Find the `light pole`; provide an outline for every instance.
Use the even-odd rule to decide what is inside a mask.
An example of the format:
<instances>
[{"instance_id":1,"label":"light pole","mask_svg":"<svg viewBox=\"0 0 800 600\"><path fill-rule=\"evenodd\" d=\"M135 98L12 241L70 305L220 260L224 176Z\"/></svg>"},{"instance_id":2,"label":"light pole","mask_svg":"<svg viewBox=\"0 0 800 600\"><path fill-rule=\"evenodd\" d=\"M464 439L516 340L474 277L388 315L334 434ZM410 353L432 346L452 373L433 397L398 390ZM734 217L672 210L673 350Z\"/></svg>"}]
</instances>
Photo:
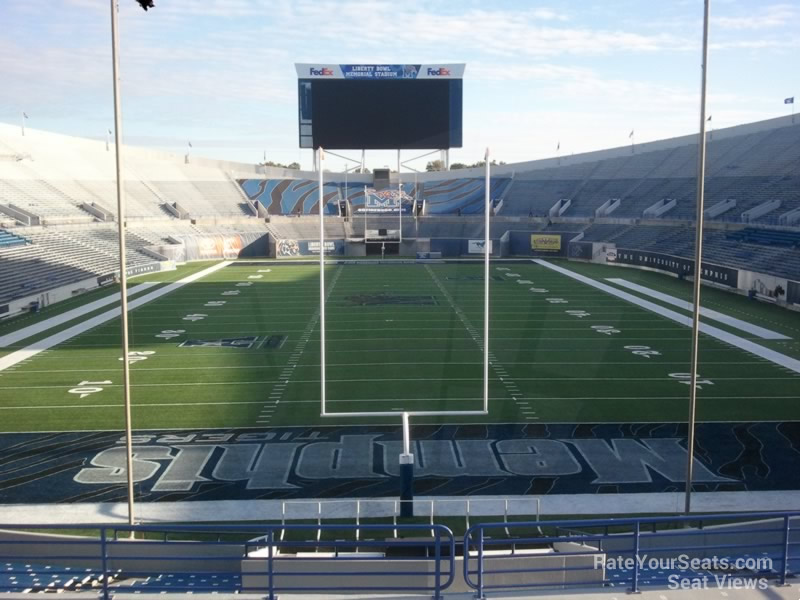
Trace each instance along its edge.
<instances>
[{"instance_id":1,"label":"light pole","mask_svg":"<svg viewBox=\"0 0 800 600\"><path fill-rule=\"evenodd\" d=\"M706 102L708 59L708 41L710 0L704 0L704 14L701 79L700 130L698 144L698 170L697 185L695 255L693 290L693 317L692 326L688 428L687 447L687 467L685 497L685 514L691 513L691 493L693 474L697 391L697 380L698 346L700 311L700 289L702 274L702 252L704 216L704 188L706 145Z\"/></svg>"},{"instance_id":2,"label":"light pole","mask_svg":"<svg viewBox=\"0 0 800 600\"><path fill-rule=\"evenodd\" d=\"M122 180L122 159L121 155L122 139L122 115L119 68L118 0L110 0L111 12L113 80L115 144L118 234L119 238L120 294L123 376L123 388L125 415L126 462L127 476L128 508L128 522L131 527L134 523L134 501L132 443L132 427L130 386L127 289L125 223L125 205L124 188Z\"/></svg>"}]
</instances>

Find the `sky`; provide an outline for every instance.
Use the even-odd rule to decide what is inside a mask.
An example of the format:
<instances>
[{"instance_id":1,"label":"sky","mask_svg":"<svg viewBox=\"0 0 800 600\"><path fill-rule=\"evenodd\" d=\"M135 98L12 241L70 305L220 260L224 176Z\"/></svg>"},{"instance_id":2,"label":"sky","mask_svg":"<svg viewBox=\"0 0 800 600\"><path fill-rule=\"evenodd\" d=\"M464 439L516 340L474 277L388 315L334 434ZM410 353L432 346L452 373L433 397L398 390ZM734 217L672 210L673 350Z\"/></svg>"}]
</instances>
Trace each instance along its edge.
<instances>
[{"instance_id":1,"label":"sky","mask_svg":"<svg viewBox=\"0 0 800 600\"><path fill-rule=\"evenodd\" d=\"M564 155L628 144L631 130L637 143L698 132L703 0L563 0L540 3L534 0L206 0L155 0L156 7L145 13L134 0L119 0L124 140L127 144L248 163L270 160L312 167L311 151L298 149L296 62L352 64L404 64L464 62L464 147L451 150L451 163L480 161L487 146L497 161L515 162L555 156ZM19 123L24 110L28 127L99 139L113 126L109 0L0 0L0 122ZM714 129L789 114L784 98L800 95L800 1L712 0L707 108ZM396 153L372 151L367 153L367 167L395 166ZM340 171L346 161L329 156L325 167ZM409 164L423 171L427 158ZM404 160L422 153L406 151ZM357 159L361 152L343 152Z\"/></svg>"}]
</instances>

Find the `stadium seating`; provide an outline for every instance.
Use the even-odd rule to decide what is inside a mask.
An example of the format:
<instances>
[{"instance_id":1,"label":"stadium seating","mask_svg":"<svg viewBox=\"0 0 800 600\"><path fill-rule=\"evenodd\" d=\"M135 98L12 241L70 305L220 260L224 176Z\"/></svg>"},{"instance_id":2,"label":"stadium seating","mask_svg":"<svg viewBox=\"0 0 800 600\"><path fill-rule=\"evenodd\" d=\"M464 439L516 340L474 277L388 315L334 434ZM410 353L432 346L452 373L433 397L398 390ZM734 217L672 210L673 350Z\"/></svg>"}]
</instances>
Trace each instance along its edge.
<instances>
[{"instance_id":1,"label":"stadium seating","mask_svg":"<svg viewBox=\"0 0 800 600\"><path fill-rule=\"evenodd\" d=\"M800 232L792 231L746 228L741 230L727 233L725 238L731 240L756 244L795 247L800 247Z\"/></svg>"},{"instance_id":2,"label":"stadium seating","mask_svg":"<svg viewBox=\"0 0 800 600\"><path fill-rule=\"evenodd\" d=\"M28 243L24 237L20 236L8 231L0 229L0 248L4 248L21 245Z\"/></svg>"},{"instance_id":3,"label":"stadium seating","mask_svg":"<svg viewBox=\"0 0 800 600\"><path fill-rule=\"evenodd\" d=\"M641 218L644 210L659 200L666 198L675 199L678 204L663 216L669 219L690 220L695 217L697 158L697 144L685 143L655 150L644 149L626 156L616 156L572 164L572 158L562 157L559 165L527 170L517 170L502 210L503 215L548 216L551 207L560 199L569 199L572 203L563 216L591 218L599 206L610 198L621 198L621 205L611 215L616 218ZM755 220L759 223L777 223L777 216L800 206L796 165L800 157L800 126L784 126L757 132L731 136L716 140L711 135L707 148L706 191L705 202L708 207L721 200L732 198L738 200L735 209L723 213L715 220L740 222L742 212L770 200L781 200L780 208Z\"/></svg>"},{"instance_id":4,"label":"stadium seating","mask_svg":"<svg viewBox=\"0 0 800 600\"><path fill-rule=\"evenodd\" d=\"M570 157L497 168L490 192L500 210L491 227L491 238L498 239L507 231L583 232L583 240L690 257L693 253L697 149L691 137L638 147L599 152L594 156ZM0 301L31 295L86 278L112 273L118 268L116 225L101 221L116 220L117 205L113 155L99 142L33 131L24 139L0 125L0 246ZM297 178L271 177L245 165L183 159L130 148L123 173L128 227L128 263L135 267L155 260L142 250L148 246L168 244L177 237L205 234L268 231L277 239L315 239L319 236L317 220L303 217L317 214L317 181L300 172ZM800 126L778 123L709 135L705 208L724 206L725 210L708 217L710 222L742 222L747 210L747 229L723 232L710 227L706 234L706 260L800 280L799 241L797 232L767 228L800 206L800 178L795 171L800 155ZM472 171L461 176L456 170L443 179L441 174L420 174L416 184L403 183L404 194L425 201L425 215L402 219L402 238L482 239L484 179ZM400 218L374 215L339 218L339 203L347 194L352 210L358 210L364 200L352 180L348 187L339 179L325 183L325 234L329 239L364 238L364 229L399 229ZM658 217L663 225L639 223L648 207L670 199L675 204ZM253 201L258 201L271 217L268 225L254 215ZM620 203L606 215L597 211L613 199ZM559 200L569 200L558 214L549 214ZM24 220L12 207L36 217Z\"/></svg>"}]
</instances>

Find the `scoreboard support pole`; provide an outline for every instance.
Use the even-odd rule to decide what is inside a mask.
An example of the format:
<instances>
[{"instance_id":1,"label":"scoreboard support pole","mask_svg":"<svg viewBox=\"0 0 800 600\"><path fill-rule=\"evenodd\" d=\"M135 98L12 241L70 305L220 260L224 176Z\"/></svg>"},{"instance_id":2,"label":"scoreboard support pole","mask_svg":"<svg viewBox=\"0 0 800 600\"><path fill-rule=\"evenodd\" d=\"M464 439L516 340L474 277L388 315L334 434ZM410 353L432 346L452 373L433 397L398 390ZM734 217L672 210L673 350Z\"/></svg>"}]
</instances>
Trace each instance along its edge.
<instances>
[{"instance_id":1,"label":"scoreboard support pole","mask_svg":"<svg viewBox=\"0 0 800 600\"><path fill-rule=\"evenodd\" d=\"M398 188L398 196L399 218L399 242L401 247L403 240L402 227L402 214L403 210L402 203L402 183L400 174L401 166L401 151L399 148L397 151L397 166ZM400 252L401 248L398 248L398 255Z\"/></svg>"}]
</instances>

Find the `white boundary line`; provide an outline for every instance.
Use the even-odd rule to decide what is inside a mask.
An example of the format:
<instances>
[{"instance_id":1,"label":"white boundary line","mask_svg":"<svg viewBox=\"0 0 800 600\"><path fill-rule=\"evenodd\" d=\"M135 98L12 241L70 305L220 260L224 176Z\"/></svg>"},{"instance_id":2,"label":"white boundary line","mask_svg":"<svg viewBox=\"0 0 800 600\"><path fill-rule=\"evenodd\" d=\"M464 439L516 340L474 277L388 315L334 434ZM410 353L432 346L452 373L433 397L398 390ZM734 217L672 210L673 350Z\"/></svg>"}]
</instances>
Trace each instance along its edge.
<instances>
[{"instance_id":1,"label":"white boundary line","mask_svg":"<svg viewBox=\"0 0 800 600\"><path fill-rule=\"evenodd\" d=\"M279 520L283 517L282 506L285 500L231 500L164 502L143 502L138 504L137 520L142 523L249 521L256 515L259 520ZM681 513L683 506L683 494L679 492L656 493L594 494L558 494L535 496L541 500L540 515L561 515L632 514L641 513L644 506L651 513ZM127 523L126 505L122 503L73 503L69 504L45 504L3 505L2 526L35 523L87 525ZM794 490L775 491L694 492L693 497L694 512L711 513L754 511L785 511L800 510L800 492ZM426 508L432 499L440 506L466 507L464 496L416 496L415 501ZM533 497L513 495L498 497L479 496L475 504L486 504L495 499L501 511L505 503L530 502ZM356 498L336 498L336 502L342 506L350 505L353 512L356 506ZM362 502L379 502L385 498L362 499ZM452 516L452 508L442 512ZM337 514L336 518L347 518L345 514ZM354 511L348 518L355 518ZM310 500L297 498L301 502Z\"/></svg>"},{"instance_id":2,"label":"white boundary line","mask_svg":"<svg viewBox=\"0 0 800 600\"><path fill-rule=\"evenodd\" d=\"M540 259L533 259L533 262L554 271L585 284L627 301L637 306L655 313L686 326L692 326L692 319L662 306L617 289L603 283ZM785 368L800 374L800 361L713 326L701 323L699 327L700 331L710 336L774 363Z\"/></svg>"},{"instance_id":3,"label":"white boundary line","mask_svg":"<svg viewBox=\"0 0 800 600\"><path fill-rule=\"evenodd\" d=\"M120 316L122 310L117 307L48 337L37 341L26 347L0 358L0 372L23 361L33 357L41 352L81 334L95 327ZM224 261L198 272L139 297L128 304L130 310L156 299L229 265L232 261Z\"/></svg>"},{"instance_id":4,"label":"white boundary line","mask_svg":"<svg viewBox=\"0 0 800 600\"><path fill-rule=\"evenodd\" d=\"M0 348L9 346L17 342L67 322L98 309L118 301L120 296L119 293L113 293L90 303L54 316L37 323L12 332L0 337ZM146 290L158 284L159 283L141 283L128 289L128 298Z\"/></svg>"},{"instance_id":5,"label":"white boundary line","mask_svg":"<svg viewBox=\"0 0 800 600\"><path fill-rule=\"evenodd\" d=\"M729 326L768 340L786 340L791 338L779 333L741 320L708 308L700 307L700 314L704 317L721 322ZM607 281L651 297L674 306L690 311L694 309L692 303L663 293L620 278L606 278Z\"/></svg>"}]
</instances>

